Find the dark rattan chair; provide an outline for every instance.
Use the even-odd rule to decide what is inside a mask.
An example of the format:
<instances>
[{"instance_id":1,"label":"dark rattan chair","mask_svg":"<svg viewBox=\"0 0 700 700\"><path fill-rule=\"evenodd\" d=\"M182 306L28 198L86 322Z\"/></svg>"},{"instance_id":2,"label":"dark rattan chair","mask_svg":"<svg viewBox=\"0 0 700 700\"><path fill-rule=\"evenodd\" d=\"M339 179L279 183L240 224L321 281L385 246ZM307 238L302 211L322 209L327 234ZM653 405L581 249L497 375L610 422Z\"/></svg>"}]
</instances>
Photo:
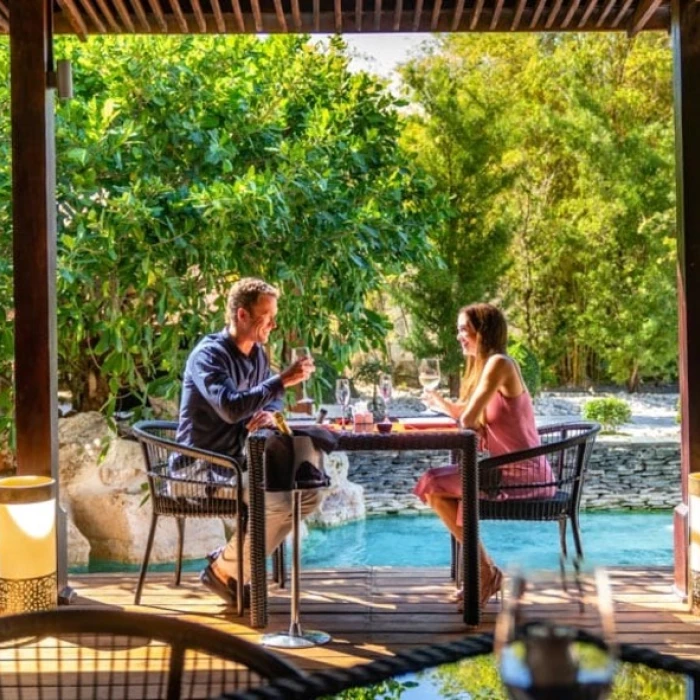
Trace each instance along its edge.
<instances>
[{"instance_id":1,"label":"dark rattan chair","mask_svg":"<svg viewBox=\"0 0 700 700\"><path fill-rule=\"evenodd\" d=\"M538 427L541 447L494 457L483 458L478 461L480 490L479 509L479 520L556 521L559 525L561 555L567 557L566 531L568 520L571 524L577 558L583 558L583 552L579 523L579 508L586 471L596 436L601 427L597 423L579 422ZM507 468L521 468L525 474L534 460L547 458L554 476L551 481L526 481L515 486L501 486L500 470ZM534 488L541 489L553 488L555 492L551 498L521 498L523 492ZM457 547L453 538L452 549L452 574L456 577Z\"/></svg>"},{"instance_id":2,"label":"dark rattan chair","mask_svg":"<svg viewBox=\"0 0 700 700\"><path fill-rule=\"evenodd\" d=\"M282 678L302 678L300 671L274 654L244 640L221 631L183 620L120 610L64 608L52 611L4 617L0 629L0 696L5 700L41 699L58 700L105 698L166 698L170 700L182 698L212 698L224 692L243 692Z\"/></svg>"},{"instance_id":3,"label":"dark rattan chair","mask_svg":"<svg viewBox=\"0 0 700 700\"><path fill-rule=\"evenodd\" d=\"M240 465L230 457L201 449L182 446L175 441L177 423L164 421L142 421L133 426L133 433L141 444L145 460L152 513L151 525L135 596L135 603L139 604L154 538L158 518L162 516L175 518L178 526L178 549L175 579L176 585L180 584L186 518L235 518L238 555L238 615L243 615L244 594L243 589L243 540L246 523L247 510L243 501L243 489L242 472Z\"/></svg>"}]
</instances>

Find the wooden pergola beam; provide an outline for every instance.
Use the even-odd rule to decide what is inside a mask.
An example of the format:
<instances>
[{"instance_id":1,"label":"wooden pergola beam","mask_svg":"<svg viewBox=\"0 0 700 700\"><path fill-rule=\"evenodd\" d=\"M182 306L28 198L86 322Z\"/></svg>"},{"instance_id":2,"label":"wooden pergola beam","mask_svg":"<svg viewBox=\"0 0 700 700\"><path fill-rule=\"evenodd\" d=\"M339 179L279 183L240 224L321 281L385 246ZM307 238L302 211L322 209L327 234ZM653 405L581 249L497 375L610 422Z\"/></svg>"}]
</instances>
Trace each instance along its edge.
<instances>
[{"instance_id":1,"label":"wooden pergola beam","mask_svg":"<svg viewBox=\"0 0 700 700\"><path fill-rule=\"evenodd\" d=\"M131 0L132 7L133 7L137 17L138 17L139 21L146 31L150 33L150 24L147 17L141 0ZM218 0L214 0L214 2L218 2Z\"/></svg>"},{"instance_id":2,"label":"wooden pergola beam","mask_svg":"<svg viewBox=\"0 0 700 700\"><path fill-rule=\"evenodd\" d=\"M285 14L282 5L281 0L274 0L275 14L276 14L277 22L281 31L287 33L287 26Z\"/></svg>"},{"instance_id":3,"label":"wooden pergola beam","mask_svg":"<svg viewBox=\"0 0 700 700\"><path fill-rule=\"evenodd\" d=\"M492 32L497 28L501 15L503 7L504 0L496 0L496 3L492 18L489 27Z\"/></svg>"},{"instance_id":4,"label":"wooden pergola beam","mask_svg":"<svg viewBox=\"0 0 700 700\"><path fill-rule=\"evenodd\" d=\"M199 29L200 33L207 33L207 25L206 20L202 11L200 0L190 0L191 7L196 19L197 25Z\"/></svg>"},{"instance_id":5,"label":"wooden pergola beam","mask_svg":"<svg viewBox=\"0 0 700 700\"><path fill-rule=\"evenodd\" d=\"M124 0L113 0L113 1L125 27L130 33L134 33L135 29L129 13L124 3Z\"/></svg>"},{"instance_id":6,"label":"wooden pergola beam","mask_svg":"<svg viewBox=\"0 0 700 700\"><path fill-rule=\"evenodd\" d=\"M608 16L612 10L617 0L607 0L601 13L596 22L596 28L602 28Z\"/></svg>"},{"instance_id":7,"label":"wooden pergola beam","mask_svg":"<svg viewBox=\"0 0 700 700\"><path fill-rule=\"evenodd\" d=\"M424 3L423 0L416 0L415 4L413 21L412 25L412 29L415 33L420 27L421 21L421 17Z\"/></svg>"},{"instance_id":8,"label":"wooden pergola beam","mask_svg":"<svg viewBox=\"0 0 700 700\"><path fill-rule=\"evenodd\" d=\"M511 31L515 31L519 28L521 19L526 5L527 0L518 0L515 13L511 25Z\"/></svg>"},{"instance_id":9,"label":"wooden pergola beam","mask_svg":"<svg viewBox=\"0 0 700 700\"><path fill-rule=\"evenodd\" d=\"M570 5L560 26L563 29L567 29L579 7L581 0L573 0L572 4Z\"/></svg>"},{"instance_id":10,"label":"wooden pergola beam","mask_svg":"<svg viewBox=\"0 0 700 700\"><path fill-rule=\"evenodd\" d=\"M300 9L299 0L291 0L292 16L295 28L297 31L301 31L302 25L301 13Z\"/></svg>"},{"instance_id":11,"label":"wooden pergola beam","mask_svg":"<svg viewBox=\"0 0 700 700\"><path fill-rule=\"evenodd\" d=\"M597 6L598 0L589 0L588 4L581 17L578 24L578 28L582 28L588 21L589 18Z\"/></svg>"},{"instance_id":12,"label":"wooden pergola beam","mask_svg":"<svg viewBox=\"0 0 700 700\"><path fill-rule=\"evenodd\" d=\"M395 4L393 24L393 31L396 32L400 31L402 15L403 7L403 0L395 0Z\"/></svg>"},{"instance_id":13,"label":"wooden pergola beam","mask_svg":"<svg viewBox=\"0 0 700 700\"><path fill-rule=\"evenodd\" d=\"M320 0L313 0L313 23L315 32L320 32L320 22L321 24L320 15Z\"/></svg>"},{"instance_id":14,"label":"wooden pergola beam","mask_svg":"<svg viewBox=\"0 0 700 700\"><path fill-rule=\"evenodd\" d=\"M553 25L560 11L563 1L564 0L555 0L555 3L550 12L545 23L545 28L550 29Z\"/></svg>"},{"instance_id":15,"label":"wooden pergola beam","mask_svg":"<svg viewBox=\"0 0 700 700\"><path fill-rule=\"evenodd\" d=\"M537 25L544 10L547 0L538 0L535 10L533 14L529 25L530 29L534 29Z\"/></svg>"},{"instance_id":16,"label":"wooden pergola beam","mask_svg":"<svg viewBox=\"0 0 700 700\"><path fill-rule=\"evenodd\" d=\"M334 8L335 30L337 33L341 33L343 27L342 8L342 4L341 0L334 0Z\"/></svg>"},{"instance_id":17,"label":"wooden pergola beam","mask_svg":"<svg viewBox=\"0 0 700 700\"><path fill-rule=\"evenodd\" d=\"M110 9L105 0L96 0L99 6L101 11L107 22L112 28L115 32L119 33L122 29Z\"/></svg>"},{"instance_id":18,"label":"wooden pergola beam","mask_svg":"<svg viewBox=\"0 0 700 700\"><path fill-rule=\"evenodd\" d=\"M245 32L245 21L240 4L240 0L232 0L232 6L235 19L240 32Z\"/></svg>"},{"instance_id":19,"label":"wooden pergola beam","mask_svg":"<svg viewBox=\"0 0 700 700\"><path fill-rule=\"evenodd\" d=\"M356 0L355 7L355 20L356 30L361 33L362 30L362 26L363 4L363 0Z\"/></svg>"},{"instance_id":20,"label":"wooden pergola beam","mask_svg":"<svg viewBox=\"0 0 700 700\"><path fill-rule=\"evenodd\" d=\"M662 0L642 0L638 6L629 25L628 31L630 36L634 36L642 30L661 4Z\"/></svg>"},{"instance_id":21,"label":"wooden pergola beam","mask_svg":"<svg viewBox=\"0 0 700 700\"><path fill-rule=\"evenodd\" d=\"M2 0L0 0L0 12L5 19L9 19L9 9L5 2Z\"/></svg>"},{"instance_id":22,"label":"wooden pergola beam","mask_svg":"<svg viewBox=\"0 0 700 700\"><path fill-rule=\"evenodd\" d=\"M451 31L457 31L458 27L459 27L464 9L465 0L457 0L451 26Z\"/></svg>"},{"instance_id":23,"label":"wooden pergola beam","mask_svg":"<svg viewBox=\"0 0 700 700\"><path fill-rule=\"evenodd\" d=\"M469 26L470 31L474 30L478 24L481 17L484 5L484 0L476 0L470 21Z\"/></svg>"},{"instance_id":24,"label":"wooden pergola beam","mask_svg":"<svg viewBox=\"0 0 700 700\"><path fill-rule=\"evenodd\" d=\"M634 0L625 0L621 8L614 18L611 25L613 28L617 28L620 24L629 11L632 4Z\"/></svg>"},{"instance_id":25,"label":"wooden pergola beam","mask_svg":"<svg viewBox=\"0 0 700 700\"><path fill-rule=\"evenodd\" d=\"M440 18L440 15L442 7L442 0L434 0L434 4L432 14L431 16L430 29L431 32L436 32Z\"/></svg>"},{"instance_id":26,"label":"wooden pergola beam","mask_svg":"<svg viewBox=\"0 0 700 700\"><path fill-rule=\"evenodd\" d=\"M382 0L375 0L374 23L374 27L375 31L379 31L381 28L382 3ZM317 2L320 0L315 0L313 1Z\"/></svg>"},{"instance_id":27,"label":"wooden pergola beam","mask_svg":"<svg viewBox=\"0 0 700 700\"><path fill-rule=\"evenodd\" d=\"M219 33L223 34L226 33L226 26L224 17L220 5L219 0L210 0L215 19L215 24Z\"/></svg>"},{"instance_id":28,"label":"wooden pergola beam","mask_svg":"<svg viewBox=\"0 0 700 700\"><path fill-rule=\"evenodd\" d=\"M99 33L106 33L106 27L92 4L91 0L80 0L82 6L95 27Z\"/></svg>"},{"instance_id":29,"label":"wooden pergola beam","mask_svg":"<svg viewBox=\"0 0 700 700\"><path fill-rule=\"evenodd\" d=\"M72 0L59 0L59 3L68 16L70 22L79 38L83 41L85 41L87 37L87 28L78 9Z\"/></svg>"},{"instance_id":30,"label":"wooden pergola beam","mask_svg":"<svg viewBox=\"0 0 700 700\"><path fill-rule=\"evenodd\" d=\"M188 24L180 6L179 0L169 0L170 5L177 22L181 29L182 33L189 33L189 29Z\"/></svg>"},{"instance_id":31,"label":"wooden pergola beam","mask_svg":"<svg viewBox=\"0 0 700 700\"><path fill-rule=\"evenodd\" d=\"M162 32L167 32L168 27L161 6L160 8L159 0L148 0L150 6L153 12L156 17L157 22Z\"/></svg>"}]
</instances>

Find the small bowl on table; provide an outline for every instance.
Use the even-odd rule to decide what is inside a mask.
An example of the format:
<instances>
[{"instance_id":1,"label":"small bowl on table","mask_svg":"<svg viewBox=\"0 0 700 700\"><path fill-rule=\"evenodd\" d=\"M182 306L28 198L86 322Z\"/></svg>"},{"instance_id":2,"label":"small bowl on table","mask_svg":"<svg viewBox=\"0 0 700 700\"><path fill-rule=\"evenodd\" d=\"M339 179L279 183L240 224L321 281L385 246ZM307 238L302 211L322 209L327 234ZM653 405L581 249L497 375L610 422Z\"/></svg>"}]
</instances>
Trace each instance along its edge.
<instances>
[{"instance_id":1,"label":"small bowl on table","mask_svg":"<svg viewBox=\"0 0 700 700\"><path fill-rule=\"evenodd\" d=\"M378 432L385 434L391 432L393 427L393 423L387 420L375 424Z\"/></svg>"}]
</instances>

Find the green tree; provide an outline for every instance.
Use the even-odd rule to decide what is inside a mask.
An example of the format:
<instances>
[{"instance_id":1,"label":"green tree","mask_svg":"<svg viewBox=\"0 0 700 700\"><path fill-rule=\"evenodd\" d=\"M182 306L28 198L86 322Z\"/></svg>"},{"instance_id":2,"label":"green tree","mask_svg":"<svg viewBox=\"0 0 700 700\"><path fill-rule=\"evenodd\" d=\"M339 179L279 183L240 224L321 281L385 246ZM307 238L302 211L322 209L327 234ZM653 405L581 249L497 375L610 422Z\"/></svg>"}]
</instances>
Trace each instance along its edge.
<instances>
[{"instance_id":1,"label":"green tree","mask_svg":"<svg viewBox=\"0 0 700 700\"><path fill-rule=\"evenodd\" d=\"M335 39L324 49L301 37L129 38L60 42L56 53L73 60L76 98L58 106L57 123L59 225L58 340L60 381L70 387L78 410L113 405L118 391L129 390L145 400L150 395L175 396L186 353L200 335L223 325L224 292L237 276L259 275L279 284L284 294L274 355L278 361L290 343L304 343L339 367L355 350L381 345L388 323L367 300L386 277L430 253L426 235L437 215L429 182L418 173L399 148L399 105L382 83L364 73L350 73L344 43ZM12 269L0 266L0 294ZM3 250L9 243L10 229L2 229ZM10 327L6 320L0 328L3 341ZM0 217L7 217L7 199L0 206ZM5 176L6 162L0 169L0 187Z\"/></svg>"},{"instance_id":2,"label":"green tree","mask_svg":"<svg viewBox=\"0 0 700 700\"><path fill-rule=\"evenodd\" d=\"M412 270L403 287L402 299L414 321L408 345L417 356L441 356L453 391L458 383L461 356L454 338L458 309L467 304L493 296L508 265L506 253L512 224L502 198L514 181L515 171L508 161L507 119L509 99L507 85L512 69L508 62L499 63L490 59L489 48L504 50L503 42L490 37L478 42L465 42L456 36L444 36L423 56L409 62L401 73L415 107L408 120L403 139L404 146L421 167L432 176L443 196L444 222L430 232L438 257L426 260Z\"/></svg>"}]
</instances>

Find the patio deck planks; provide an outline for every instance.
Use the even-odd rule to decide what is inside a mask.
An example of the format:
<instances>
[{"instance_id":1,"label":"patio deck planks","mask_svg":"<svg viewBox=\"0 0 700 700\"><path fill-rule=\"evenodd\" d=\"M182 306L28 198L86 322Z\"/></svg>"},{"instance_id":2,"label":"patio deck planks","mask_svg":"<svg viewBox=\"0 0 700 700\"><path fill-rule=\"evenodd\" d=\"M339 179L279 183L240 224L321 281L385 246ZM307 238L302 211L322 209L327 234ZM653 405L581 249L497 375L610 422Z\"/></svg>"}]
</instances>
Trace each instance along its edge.
<instances>
[{"instance_id":1,"label":"patio deck planks","mask_svg":"<svg viewBox=\"0 0 700 700\"><path fill-rule=\"evenodd\" d=\"M450 598L453 588L449 583L447 569L415 569L369 567L360 569L307 571L302 574L302 623L307 629L323 629L333 635L330 645L313 649L288 651L281 654L305 670L352 666L422 645L458 639L469 633ZM620 641L639 644L682 657L700 658L700 619L689 614L687 607L672 594L672 569L638 569L616 568L610 570L616 605L616 621ZM71 577L79 596L77 605L95 608L110 606L179 617L215 627L257 642L261 632L249 627L247 618L240 619L229 613L214 596L200 586L195 574L184 574L182 587L175 588L172 574L148 574L141 606L132 606L137 574L91 574ZM581 627L591 626L590 614L579 614L578 607L563 598L558 578L553 573L551 578L540 582L532 599L533 614ZM289 619L289 589L282 590L270 585L270 631L286 629ZM493 600L487 607L479 632L492 631L499 604Z\"/></svg>"}]
</instances>

